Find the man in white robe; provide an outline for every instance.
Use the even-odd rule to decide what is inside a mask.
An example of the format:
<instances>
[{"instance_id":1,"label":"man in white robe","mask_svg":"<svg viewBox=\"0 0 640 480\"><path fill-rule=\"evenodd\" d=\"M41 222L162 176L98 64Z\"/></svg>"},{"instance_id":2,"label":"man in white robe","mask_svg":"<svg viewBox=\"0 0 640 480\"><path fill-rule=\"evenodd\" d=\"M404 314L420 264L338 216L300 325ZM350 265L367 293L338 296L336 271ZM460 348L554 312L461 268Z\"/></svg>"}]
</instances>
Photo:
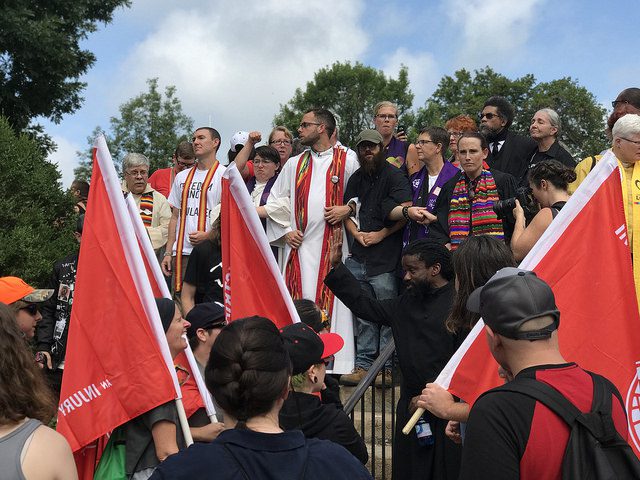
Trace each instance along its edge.
<instances>
[{"instance_id":1,"label":"man in white robe","mask_svg":"<svg viewBox=\"0 0 640 480\"><path fill-rule=\"evenodd\" d=\"M271 190L266 206L290 205L290 209L273 209L267 220L267 235L270 242L276 245L285 246L284 254L285 262L281 266L286 279L286 265L293 249L297 249L300 262L300 271L302 282L302 298L316 300L319 273L322 266L321 260L326 226L339 224L350 215L350 208L344 205L341 198L336 206L326 207L327 182L337 183L342 181L343 191L351 174L360 167L354 152L341 146L332 147L330 138L335 128L335 119L329 110L315 109L307 112L303 117L298 131L301 144L310 147L311 175L307 200L307 223L304 233L297 229L296 217L296 179L298 166L307 151L287 161ZM331 332L340 334L345 341L345 347L336 355L332 373L348 373L352 371L354 363L355 349L353 338L353 316L347 307L335 297L331 313ZM327 179L327 172L331 168L334 156L342 150L346 155L343 178L336 174ZM288 212L288 218L277 214L280 212Z\"/></svg>"}]
</instances>

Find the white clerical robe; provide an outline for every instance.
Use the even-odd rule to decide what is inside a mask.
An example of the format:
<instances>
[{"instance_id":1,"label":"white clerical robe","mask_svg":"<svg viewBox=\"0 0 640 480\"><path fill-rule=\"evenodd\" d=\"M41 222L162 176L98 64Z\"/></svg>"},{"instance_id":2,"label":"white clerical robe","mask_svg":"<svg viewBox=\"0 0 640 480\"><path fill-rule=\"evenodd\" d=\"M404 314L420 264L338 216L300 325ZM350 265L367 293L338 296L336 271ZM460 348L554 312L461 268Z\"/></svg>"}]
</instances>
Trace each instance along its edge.
<instances>
[{"instance_id":1,"label":"white clerical robe","mask_svg":"<svg viewBox=\"0 0 640 480\"><path fill-rule=\"evenodd\" d=\"M324 220L324 210L326 203L326 190L327 172L333 160L333 147L323 152L317 153L311 150L312 172L309 192L307 222L302 243L299 249L303 297L315 301L326 220ZM283 235L296 229L295 214L295 193L296 171L301 156L293 157L287 161L272 188L267 205L281 205L290 201L289 218L280 220L277 215L270 215L267 221L267 237L273 245L283 246ZM353 326L353 317L350 310L335 297L332 314L331 332L338 333L343 337L345 344L343 348L335 357L333 373L349 373L353 369L355 353ZM354 151L347 150L346 162L343 181L345 189L349 178L360 166ZM285 244L284 258L285 262L281 266L283 273L292 248ZM348 254L346 233L343 244L343 260Z\"/></svg>"}]
</instances>

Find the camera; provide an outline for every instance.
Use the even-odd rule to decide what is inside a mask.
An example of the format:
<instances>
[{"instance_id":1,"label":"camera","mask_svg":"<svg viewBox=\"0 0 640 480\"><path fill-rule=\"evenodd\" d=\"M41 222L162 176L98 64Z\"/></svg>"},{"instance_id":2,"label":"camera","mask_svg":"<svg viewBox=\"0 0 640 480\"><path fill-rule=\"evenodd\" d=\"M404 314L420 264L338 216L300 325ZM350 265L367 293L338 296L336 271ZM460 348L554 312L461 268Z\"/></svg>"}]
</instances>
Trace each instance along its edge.
<instances>
[{"instance_id":1,"label":"camera","mask_svg":"<svg viewBox=\"0 0 640 480\"><path fill-rule=\"evenodd\" d=\"M503 200L499 200L493 204L493 209L499 219L509 218L509 216L513 217L512 212L516 205L516 200L518 200L524 211L527 222L531 220L539 210L539 206L537 201L533 195L531 188L527 187L519 187L514 197Z\"/></svg>"}]
</instances>

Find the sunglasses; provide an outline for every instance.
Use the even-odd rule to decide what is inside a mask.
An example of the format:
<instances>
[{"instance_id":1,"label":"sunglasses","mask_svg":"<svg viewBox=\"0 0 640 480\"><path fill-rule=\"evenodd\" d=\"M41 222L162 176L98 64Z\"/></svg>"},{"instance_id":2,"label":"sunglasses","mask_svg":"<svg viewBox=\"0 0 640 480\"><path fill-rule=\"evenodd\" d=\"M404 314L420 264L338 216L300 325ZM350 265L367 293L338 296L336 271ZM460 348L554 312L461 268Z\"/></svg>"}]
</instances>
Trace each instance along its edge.
<instances>
[{"instance_id":1,"label":"sunglasses","mask_svg":"<svg viewBox=\"0 0 640 480\"><path fill-rule=\"evenodd\" d=\"M37 314L38 310L38 306L35 304L29 304L25 306L20 308L20 310L24 310L28 312L30 315L34 316Z\"/></svg>"},{"instance_id":2,"label":"sunglasses","mask_svg":"<svg viewBox=\"0 0 640 480\"><path fill-rule=\"evenodd\" d=\"M487 113L480 113L479 115L479 119L481 120L486 117L488 120L492 120L495 117L500 117L500 115L496 113L493 113L489 112Z\"/></svg>"}]
</instances>

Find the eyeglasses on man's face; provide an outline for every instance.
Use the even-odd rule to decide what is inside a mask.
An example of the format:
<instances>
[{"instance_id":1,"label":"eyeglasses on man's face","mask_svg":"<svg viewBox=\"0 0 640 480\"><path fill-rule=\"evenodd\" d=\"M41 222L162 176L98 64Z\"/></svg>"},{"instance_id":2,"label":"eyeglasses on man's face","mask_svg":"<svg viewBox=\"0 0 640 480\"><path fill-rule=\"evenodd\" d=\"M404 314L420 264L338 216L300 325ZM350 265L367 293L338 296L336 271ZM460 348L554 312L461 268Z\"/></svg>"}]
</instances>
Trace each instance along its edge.
<instances>
[{"instance_id":1,"label":"eyeglasses on man's face","mask_svg":"<svg viewBox=\"0 0 640 480\"><path fill-rule=\"evenodd\" d=\"M496 113L489 112L485 113L480 113L477 117L481 120L486 117L489 120L491 120L496 117L500 117L500 114Z\"/></svg>"},{"instance_id":2,"label":"eyeglasses on man's face","mask_svg":"<svg viewBox=\"0 0 640 480\"><path fill-rule=\"evenodd\" d=\"M315 122L301 122L299 126L300 129L305 129L312 125L317 125L315 126L321 125L321 123Z\"/></svg>"}]
</instances>

